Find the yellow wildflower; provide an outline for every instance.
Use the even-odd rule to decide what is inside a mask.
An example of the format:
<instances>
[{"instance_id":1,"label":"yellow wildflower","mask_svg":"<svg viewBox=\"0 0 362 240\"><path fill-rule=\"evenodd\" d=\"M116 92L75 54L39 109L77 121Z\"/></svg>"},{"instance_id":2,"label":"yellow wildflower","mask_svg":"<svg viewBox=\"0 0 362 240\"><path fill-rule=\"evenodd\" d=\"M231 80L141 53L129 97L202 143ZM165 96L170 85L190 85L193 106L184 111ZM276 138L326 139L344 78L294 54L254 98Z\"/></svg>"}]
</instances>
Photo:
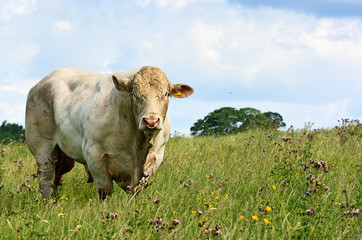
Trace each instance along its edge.
<instances>
[{"instance_id":1,"label":"yellow wildflower","mask_svg":"<svg viewBox=\"0 0 362 240\"><path fill-rule=\"evenodd\" d=\"M226 194L225 196L226 200L228 198L228 194Z\"/></svg>"},{"instance_id":2,"label":"yellow wildflower","mask_svg":"<svg viewBox=\"0 0 362 240\"><path fill-rule=\"evenodd\" d=\"M270 212L271 210L272 212L272 208L268 206L266 207L266 211Z\"/></svg>"},{"instance_id":3,"label":"yellow wildflower","mask_svg":"<svg viewBox=\"0 0 362 240\"><path fill-rule=\"evenodd\" d=\"M252 219L256 221L259 220L257 216L252 216Z\"/></svg>"},{"instance_id":4,"label":"yellow wildflower","mask_svg":"<svg viewBox=\"0 0 362 240\"><path fill-rule=\"evenodd\" d=\"M269 220L265 218L264 217L264 221L266 224L270 224Z\"/></svg>"},{"instance_id":5,"label":"yellow wildflower","mask_svg":"<svg viewBox=\"0 0 362 240\"><path fill-rule=\"evenodd\" d=\"M276 190L276 186L274 185L271 187L275 190Z\"/></svg>"},{"instance_id":6,"label":"yellow wildflower","mask_svg":"<svg viewBox=\"0 0 362 240\"><path fill-rule=\"evenodd\" d=\"M90 199L88 200L91 202L94 200Z\"/></svg>"},{"instance_id":7,"label":"yellow wildflower","mask_svg":"<svg viewBox=\"0 0 362 240\"><path fill-rule=\"evenodd\" d=\"M240 219L244 220L242 219L246 218L244 216L240 216Z\"/></svg>"}]
</instances>

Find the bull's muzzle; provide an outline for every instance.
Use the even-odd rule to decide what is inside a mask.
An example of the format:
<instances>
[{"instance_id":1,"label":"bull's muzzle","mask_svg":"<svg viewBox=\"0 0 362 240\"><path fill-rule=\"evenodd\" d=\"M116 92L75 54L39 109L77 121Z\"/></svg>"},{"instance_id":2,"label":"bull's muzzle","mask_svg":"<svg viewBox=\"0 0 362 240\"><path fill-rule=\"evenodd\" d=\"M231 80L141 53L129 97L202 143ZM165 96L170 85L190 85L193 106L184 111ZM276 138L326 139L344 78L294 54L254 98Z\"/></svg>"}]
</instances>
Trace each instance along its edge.
<instances>
[{"instance_id":1,"label":"bull's muzzle","mask_svg":"<svg viewBox=\"0 0 362 240\"><path fill-rule=\"evenodd\" d=\"M156 116L149 116L147 117L142 117L140 124L140 130L158 130L162 129L162 123L160 117Z\"/></svg>"}]
</instances>

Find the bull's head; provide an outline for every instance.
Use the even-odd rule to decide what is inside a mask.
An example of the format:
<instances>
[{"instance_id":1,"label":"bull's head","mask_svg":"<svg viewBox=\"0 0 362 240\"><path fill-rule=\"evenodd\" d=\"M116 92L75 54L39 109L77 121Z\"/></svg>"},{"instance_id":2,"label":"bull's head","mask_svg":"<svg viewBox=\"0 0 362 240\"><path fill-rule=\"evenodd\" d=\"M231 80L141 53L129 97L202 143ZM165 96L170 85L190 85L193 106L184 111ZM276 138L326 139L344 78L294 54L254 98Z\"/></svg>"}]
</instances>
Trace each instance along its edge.
<instances>
[{"instance_id":1,"label":"bull's head","mask_svg":"<svg viewBox=\"0 0 362 240\"><path fill-rule=\"evenodd\" d=\"M128 79L116 76L112 76L115 87L119 92L127 92L131 95L133 111L134 116L138 124L139 129L145 131L161 130L166 117L169 101L169 97L172 96L178 98L184 98L189 96L194 92L193 88L185 84L173 84L167 79L166 74L156 67L143 67L138 72Z\"/></svg>"}]
</instances>

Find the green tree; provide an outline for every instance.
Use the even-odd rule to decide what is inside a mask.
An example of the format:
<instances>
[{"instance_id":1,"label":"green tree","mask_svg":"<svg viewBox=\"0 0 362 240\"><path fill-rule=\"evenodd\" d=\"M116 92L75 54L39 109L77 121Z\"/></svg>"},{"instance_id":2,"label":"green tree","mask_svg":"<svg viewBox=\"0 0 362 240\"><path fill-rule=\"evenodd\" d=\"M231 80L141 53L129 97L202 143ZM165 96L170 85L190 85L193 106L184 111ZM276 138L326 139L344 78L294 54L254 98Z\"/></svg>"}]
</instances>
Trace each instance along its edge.
<instances>
[{"instance_id":1,"label":"green tree","mask_svg":"<svg viewBox=\"0 0 362 240\"><path fill-rule=\"evenodd\" d=\"M271 112L262 113L261 111L253 108L242 108L238 110L234 108L230 107L224 107L213 111L202 119L197 120L193 125L190 130L192 135L218 135L233 134L255 128L270 129L270 128L275 129L286 126L282 117L279 113Z\"/></svg>"},{"instance_id":2,"label":"green tree","mask_svg":"<svg viewBox=\"0 0 362 240\"><path fill-rule=\"evenodd\" d=\"M7 123L7 121L5 121L1 124L0 129L0 143L7 143L13 140L23 140L23 136L25 135L25 131L23 127L23 126L13 123Z\"/></svg>"},{"instance_id":3,"label":"green tree","mask_svg":"<svg viewBox=\"0 0 362 240\"><path fill-rule=\"evenodd\" d=\"M284 121L283 123L283 118L279 113L273 112L266 112L262 114L266 117L266 123L268 128L272 128L276 129L281 127L285 127L286 125Z\"/></svg>"}]
</instances>

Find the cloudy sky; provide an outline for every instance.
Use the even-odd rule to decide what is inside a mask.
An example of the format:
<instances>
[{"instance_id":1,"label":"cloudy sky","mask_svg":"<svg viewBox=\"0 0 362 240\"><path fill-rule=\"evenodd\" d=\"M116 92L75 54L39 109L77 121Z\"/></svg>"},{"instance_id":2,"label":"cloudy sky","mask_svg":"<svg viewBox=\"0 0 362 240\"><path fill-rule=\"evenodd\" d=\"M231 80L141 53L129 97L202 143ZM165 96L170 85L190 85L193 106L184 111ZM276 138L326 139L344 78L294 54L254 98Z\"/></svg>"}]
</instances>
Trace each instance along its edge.
<instances>
[{"instance_id":1,"label":"cloudy sky","mask_svg":"<svg viewBox=\"0 0 362 240\"><path fill-rule=\"evenodd\" d=\"M146 65L159 66L173 83L187 83L195 89L195 94L186 99L172 99L169 109L173 131L188 133L193 123L215 109L226 106L238 108L253 107L263 111L273 111L282 114L288 127L302 128L306 122L315 122L314 127L332 127L338 124L337 120L343 118L362 120L362 0L260 0L106 0L0 0L0 121L24 124L26 96L30 88L43 77L55 69L65 66L72 66L100 72L127 70Z\"/></svg>"}]
</instances>

